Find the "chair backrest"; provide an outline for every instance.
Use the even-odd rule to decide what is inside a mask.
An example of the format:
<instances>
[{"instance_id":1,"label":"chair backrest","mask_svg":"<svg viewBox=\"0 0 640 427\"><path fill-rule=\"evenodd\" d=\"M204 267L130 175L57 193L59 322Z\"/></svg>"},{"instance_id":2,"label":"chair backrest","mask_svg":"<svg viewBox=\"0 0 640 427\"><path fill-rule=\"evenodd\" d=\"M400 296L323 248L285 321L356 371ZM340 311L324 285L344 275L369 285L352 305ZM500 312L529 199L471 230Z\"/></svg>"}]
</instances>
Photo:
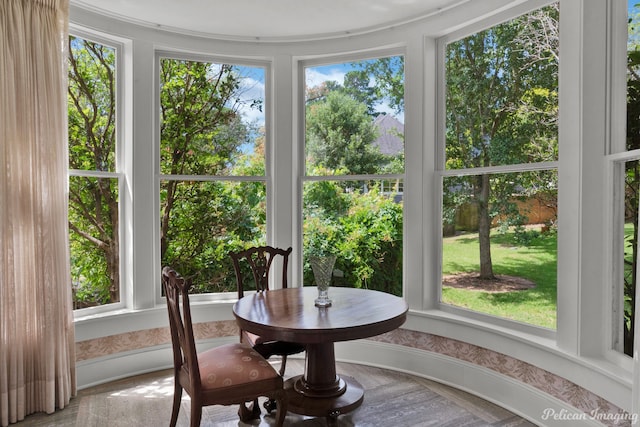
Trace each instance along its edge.
<instances>
[{"instance_id":1,"label":"chair backrest","mask_svg":"<svg viewBox=\"0 0 640 427\"><path fill-rule=\"evenodd\" d=\"M184 369L188 373L190 382L194 390L199 390L201 387L201 381L191 317L189 299L188 293L191 286L191 281L182 277L174 270L170 267L164 267L162 273L162 281L166 297L172 341L174 361L174 368L176 375L176 379L179 371Z\"/></svg>"},{"instance_id":2,"label":"chair backrest","mask_svg":"<svg viewBox=\"0 0 640 427\"><path fill-rule=\"evenodd\" d=\"M238 252L233 252L229 254L232 259L237 281L238 291L238 297L243 298L245 283L241 262L245 262L249 265L255 285L256 291L260 292L269 290L269 275L272 263L276 257L282 256L282 287L287 288L287 273L289 256L292 251L292 247L286 249L277 248L269 246L261 246L259 247L254 247Z\"/></svg>"}]
</instances>

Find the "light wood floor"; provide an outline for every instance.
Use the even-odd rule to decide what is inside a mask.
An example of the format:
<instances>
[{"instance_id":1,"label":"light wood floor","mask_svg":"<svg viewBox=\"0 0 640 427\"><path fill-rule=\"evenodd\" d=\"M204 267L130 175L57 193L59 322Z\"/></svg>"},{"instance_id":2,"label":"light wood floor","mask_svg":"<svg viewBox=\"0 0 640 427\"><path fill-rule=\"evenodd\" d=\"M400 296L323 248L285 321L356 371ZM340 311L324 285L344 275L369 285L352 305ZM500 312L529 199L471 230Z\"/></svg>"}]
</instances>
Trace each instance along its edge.
<instances>
[{"instance_id":1,"label":"light wood floor","mask_svg":"<svg viewBox=\"0 0 640 427\"><path fill-rule=\"evenodd\" d=\"M513 427L533 426L535 425L493 404L472 395L429 380L388 370L354 364L338 363L337 367L338 373L355 377L366 388L363 405L351 413L338 417L338 426L405 427L423 426L450 427L506 426ZM24 421L12 425L16 427L40 426L113 427L155 427L168 425L171 412L173 388L172 371L166 370L116 381L80 391L67 408L52 415L40 414L29 415ZM203 409L202 427L215 426L229 427L274 426L274 416L263 413L262 418L251 425L238 421L236 406L212 406ZM285 422L286 426L314 427L327 425L325 419L305 417L289 413ZM189 426L189 400L185 392L178 420L178 427ZM302 373L304 360L290 359L287 364L287 376Z\"/></svg>"}]
</instances>

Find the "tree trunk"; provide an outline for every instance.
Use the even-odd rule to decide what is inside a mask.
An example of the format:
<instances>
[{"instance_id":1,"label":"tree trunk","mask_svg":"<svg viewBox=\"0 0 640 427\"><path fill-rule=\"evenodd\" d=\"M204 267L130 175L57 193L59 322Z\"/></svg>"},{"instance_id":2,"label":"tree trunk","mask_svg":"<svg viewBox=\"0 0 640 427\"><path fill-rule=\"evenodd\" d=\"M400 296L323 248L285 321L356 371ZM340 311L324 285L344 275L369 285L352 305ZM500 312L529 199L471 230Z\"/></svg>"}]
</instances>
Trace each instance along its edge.
<instances>
[{"instance_id":1,"label":"tree trunk","mask_svg":"<svg viewBox=\"0 0 640 427\"><path fill-rule=\"evenodd\" d=\"M114 200L109 203L109 205L113 234L111 239L107 240L107 247L105 254L107 269L107 273L110 279L110 303L120 302L120 267L119 256L120 252L119 237L119 225L118 202Z\"/></svg>"},{"instance_id":2,"label":"tree trunk","mask_svg":"<svg viewBox=\"0 0 640 427\"><path fill-rule=\"evenodd\" d=\"M161 261L164 262L164 256L168 247L168 239L167 239L170 221L170 213L175 201L175 198L177 183L176 181L168 181L166 185L166 202L163 210L161 219L160 240L161 257Z\"/></svg>"},{"instance_id":3,"label":"tree trunk","mask_svg":"<svg viewBox=\"0 0 640 427\"><path fill-rule=\"evenodd\" d=\"M106 256L108 274L110 279L110 303L120 302L119 270L120 266L119 261L119 251L118 249L119 245L117 235L115 232L116 236L114 242L110 247Z\"/></svg>"},{"instance_id":4,"label":"tree trunk","mask_svg":"<svg viewBox=\"0 0 640 427\"><path fill-rule=\"evenodd\" d=\"M477 192L476 192L478 207L478 224L479 240L480 262L480 279L489 280L495 279L492 267L490 240L490 236L491 220L489 212L489 200L490 188L489 175L485 174L477 178Z\"/></svg>"}]
</instances>

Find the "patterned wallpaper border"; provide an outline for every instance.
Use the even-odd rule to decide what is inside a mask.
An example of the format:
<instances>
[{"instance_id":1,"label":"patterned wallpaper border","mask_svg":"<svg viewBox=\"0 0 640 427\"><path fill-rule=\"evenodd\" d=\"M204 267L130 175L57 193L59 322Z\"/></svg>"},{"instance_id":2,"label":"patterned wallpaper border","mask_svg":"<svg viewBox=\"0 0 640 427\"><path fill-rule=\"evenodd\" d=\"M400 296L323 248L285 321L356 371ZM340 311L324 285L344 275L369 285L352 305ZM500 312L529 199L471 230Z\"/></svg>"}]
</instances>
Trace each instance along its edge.
<instances>
[{"instance_id":1,"label":"patterned wallpaper border","mask_svg":"<svg viewBox=\"0 0 640 427\"><path fill-rule=\"evenodd\" d=\"M403 329L398 329L391 332L369 339L376 341L399 345L436 353L447 356L489 369L538 389L572 406L588 415L601 416L600 421L603 425L612 427L631 426L631 422L628 413L617 406L588 390L566 379L530 364L507 355L474 345L453 339L421 332L412 331Z\"/></svg>"},{"instance_id":2,"label":"patterned wallpaper border","mask_svg":"<svg viewBox=\"0 0 640 427\"><path fill-rule=\"evenodd\" d=\"M127 351L131 351L171 343L171 335L168 325L167 327L150 329L130 332L76 342L76 362L87 360ZM235 320L229 320L225 321L218 321L193 324L195 338L198 340L231 336L239 336L239 331Z\"/></svg>"},{"instance_id":3,"label":"patterned wallpaper border","mask_svg":"<svg viewBox=\"0 0 640 427\"><path fill-rule=\"evenodd\" d=\"M464 342L440 336L403 329L399 329L370 339L376 341L409 347L444 355L489 369L538 389L588 414L606 415L599 420L605 425L611 427L630 426L629 414L610 402L564 378L507 355ZM120 334L76 342L76 361L83 361L118 353L146 348L169 343L171 339L168 327L163 327ZM194 334L197 340L233 336L238 336L239 332L235 320L202 323L194 324Z\"/></svg>"}]
</instances>

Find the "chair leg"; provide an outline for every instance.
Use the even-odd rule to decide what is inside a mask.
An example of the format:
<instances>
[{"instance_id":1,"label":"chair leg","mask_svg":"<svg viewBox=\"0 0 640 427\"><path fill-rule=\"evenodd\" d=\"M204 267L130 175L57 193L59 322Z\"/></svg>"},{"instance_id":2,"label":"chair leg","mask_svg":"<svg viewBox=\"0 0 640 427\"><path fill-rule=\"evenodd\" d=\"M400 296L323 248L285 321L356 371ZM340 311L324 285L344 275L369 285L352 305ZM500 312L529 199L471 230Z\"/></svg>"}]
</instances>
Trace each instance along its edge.
<instances>
[{"instance_id":1,"label":"chair leg","mask_svg":"<svg viewBox=\"0 0 640 427\"><path fill-rule=\"evenodd\" d=\"M284 377L285 370L286 366L287 359L287 355L282 355L281 358L281 367L279 371L280 376L283 377Z\"/></svg>"},{"instance_id":2,"label":"chair leg","mask_svg":"<svg viewBox=\"0 0 640 427\"><path fill-rule=\"evenodd\" d=\"M259 419L261 413L257 398L251 403L250 407L246 407L246 403L242 403L239 405L238 414L239 417L242 422L249 422L256 419Z\"/></svg>"},{"instance_id":3,"label":"chair leg","mask_svg":"<svg viewBox=\"0 0 640 427\"><path fill-rule=\"evenodd\" d=\"M170 423L170 427L175 427L177 423L178 414L180 409L182 393L183 390L177 380L174 380L175 384L174 385L174 393L172 413Z\"/></svg>"},{"instance_id":4,"label":"chair leg","mask_svg":"<svg viewBox=\"0 0 640 427\"><path fill-rule=\"evenodd\" d=\"M191 412L190 427L199 427L201 422L202 411L202 407L200 403L198 402L194 403L192 398L191 407Z\"/></svg>"},{"instance_id":5,"label":"chair leg","mask_svg":"<svg viewBox=\"0 0 640 427\"><path fill-rule=\"evenodd\" d=\"M270 414L273 410L277 408L277 403L275 399L270 398L266 401L265 401L263 405L266 411ZM286 370L287 355L282 355L281 358L281 367L279 371L279 375L284 378L285 368Z\"/></svg>"},{"instance_id":6,"label":"chair leg","mask_svg":"<svg viewBox=\"0 0 640 427\"><path fill-rule=\"evenodd\" d=\"M267 413L271 414L272 411L277 408L277 403L275 399L271 398L270 398L266 401L265 401L263 405ZM284 376L286 365L287 359L287 355L282 355L281 358L281 367L279 371L279 375L284 378Z\"/></svg>"},{"instance_id":7,"label":"chair leg","mask_svg":"<svg viewBox=\"0 0 640 427\"><path fill-rule=\"evenodd\" d=\"M275 399L277 402L276 423L274 424L278 427L282 427L287 413L288 407L288 402L286 392L283 390L281 390L276 394Z\"/></svg>"}]
</instances>

